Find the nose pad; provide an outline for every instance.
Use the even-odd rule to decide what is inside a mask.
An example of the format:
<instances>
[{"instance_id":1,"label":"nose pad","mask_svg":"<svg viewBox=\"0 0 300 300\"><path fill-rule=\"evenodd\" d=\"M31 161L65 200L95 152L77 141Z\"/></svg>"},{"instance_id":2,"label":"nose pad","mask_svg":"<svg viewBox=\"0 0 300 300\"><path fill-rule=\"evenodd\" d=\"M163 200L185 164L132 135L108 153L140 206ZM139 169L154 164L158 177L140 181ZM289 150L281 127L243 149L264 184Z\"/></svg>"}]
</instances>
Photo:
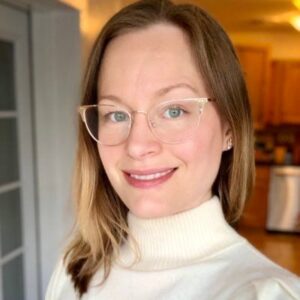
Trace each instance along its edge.
<instances>
[{"instance_id":1,"label":"nose pad","mask_svg":"<svg viewBox=\"0 0 300 300\"><path fill-rule=\"evenodd\" d=\"M150 121L152 128L156 128L157 126L157 124L155 122L151 121ZM150 129L151 129L151 128L150 127Z\"/></svg>"},{"instance_id":2,"label":"nose pad","mask_svg":"<svg viewBox=\"0 0 300 300\"><path fill-rule=\"evenodd\" d=\"M154 140L155 138L155 137L152 132L152 131L148 122L147 113L143 111L136 111L134 115L132 117L132 122L129 137L129 139L131 135L135 134L136 128L137 127L138 127L138 131L141 127L145 128L145 132L141 130L143 134L142 135L144 138L147 131L147 135L149 134ZM138 114L140 114L144 115L144 118L137 118ZM152 122L151 125L152 126L153 126ZM141 122L142 124L142 125L140 124ZM139 119L138 121L136 120Z\"/></svg>"},{"instance_id":3,"label":"nose pad","mask_svg":"<svg viewBox=\"0 0 300 300\"><path fill-rule=\"evenodd\" d=\"M127 148L128 154L132 157L136 159L140 159L146 156L154 155L160 151L161 146L159 140L155 136L152 131L148 123L147 115L148 114L142 111L139 111L133 116L131 128L127 141ZM138 117L138 114L143 114L144 116Z\"/></svg>"}]
</instances>

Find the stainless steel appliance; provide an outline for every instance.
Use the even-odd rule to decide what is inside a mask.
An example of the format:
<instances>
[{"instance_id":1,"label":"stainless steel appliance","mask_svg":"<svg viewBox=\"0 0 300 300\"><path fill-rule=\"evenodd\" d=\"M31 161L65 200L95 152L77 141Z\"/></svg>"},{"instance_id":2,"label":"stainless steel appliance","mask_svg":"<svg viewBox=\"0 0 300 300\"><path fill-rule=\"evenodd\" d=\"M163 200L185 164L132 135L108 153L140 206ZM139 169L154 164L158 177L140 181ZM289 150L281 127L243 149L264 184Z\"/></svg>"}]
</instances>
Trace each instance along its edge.
<instances>
[{"instance_id":1,"label":"stainless steel appliance","mask_svg":"<svg viewBox=\"0 0 300 300\"><path fill-rule=\"evenodd\" d=\"M281 167L272 167L271 169L270 184L268 202L268 211L266 228L271 231L279 231L300 233L300 167L291 166Z\"/></svg>"}]
</instances>

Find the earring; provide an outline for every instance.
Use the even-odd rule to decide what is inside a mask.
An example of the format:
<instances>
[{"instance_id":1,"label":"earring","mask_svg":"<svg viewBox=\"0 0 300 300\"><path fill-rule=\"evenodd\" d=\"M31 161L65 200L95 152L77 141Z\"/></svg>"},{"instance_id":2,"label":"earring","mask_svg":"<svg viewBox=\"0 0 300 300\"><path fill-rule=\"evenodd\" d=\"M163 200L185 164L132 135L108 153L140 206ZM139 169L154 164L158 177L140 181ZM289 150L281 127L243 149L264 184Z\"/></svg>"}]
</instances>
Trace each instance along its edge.
<instances>
[{"instance_id":1,"label":"earring","mask_svg":"<svg viewBox=\"0 0 300 300\"><path fill-rule=\"evenodd\" d=\"M227 144L227 150L229 150L233 147L232 138L229 138Z\"/></svg>"}]
</instances>

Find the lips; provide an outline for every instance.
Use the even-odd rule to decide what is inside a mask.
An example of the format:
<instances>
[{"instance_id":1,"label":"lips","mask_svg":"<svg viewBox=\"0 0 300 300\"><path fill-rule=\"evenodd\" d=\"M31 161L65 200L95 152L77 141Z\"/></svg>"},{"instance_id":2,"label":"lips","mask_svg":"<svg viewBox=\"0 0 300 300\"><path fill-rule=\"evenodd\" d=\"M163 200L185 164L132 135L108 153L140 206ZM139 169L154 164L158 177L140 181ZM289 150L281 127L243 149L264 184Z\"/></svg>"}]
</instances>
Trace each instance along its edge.
<instances>
[{"instance_id":1,"label":"lips","mask_svg":"<svg viewBox=\"0 0 300 300\"><path fill-rule=\"evenodd\" d=\"M149 188L154 187L161 184L165 182L170 178L172 177L177 168L166 168L162 169L142 170L130 170L124 171L124 174L126 179L129 184L135 187L140 188Z\"/></svg>"},{"instance_id":2,"label":"lips","mask_svg":"<svg viewBox=\"0 0 300 300\"><path fill-rule=\"evenodd\" d=\"M151 180L159 178L164 176L173 171L175 169L169 169L169 170L161 172L152 173L143 175L135 174L130 173L132 174L130 174L128 175L138 180Z\"/></svg>"}]
</instances>

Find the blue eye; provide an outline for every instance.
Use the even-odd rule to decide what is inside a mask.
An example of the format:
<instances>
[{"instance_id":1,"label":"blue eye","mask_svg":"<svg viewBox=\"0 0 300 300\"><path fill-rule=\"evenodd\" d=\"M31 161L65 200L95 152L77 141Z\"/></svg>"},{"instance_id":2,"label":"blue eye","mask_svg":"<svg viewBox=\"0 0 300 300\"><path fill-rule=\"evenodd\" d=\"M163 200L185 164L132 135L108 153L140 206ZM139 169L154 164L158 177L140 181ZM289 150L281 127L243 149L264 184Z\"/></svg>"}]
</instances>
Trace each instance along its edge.
<instances>
[{"instance_id":1,"label":"blue eye","mask_svg":"<svg viewBox=\"0 0 300 300\"><path fill-rule=\"evenodd\" d=\"M106 118L107 116L109 120L116 123L117 122L123 122L128 120L129 118L128 114L124 112L120 111L115 111L117 112L112 112L107 115Z\"/></svg>"},{"instance_id":2,"label":"blue eye","mask_svg":"<svg viewBox=\"0 0 300 300\"><path fill-rule=\"evenodd\" d=\"M180 117L184 112L184 110L178 107L173 107L166 109L166 110L164 114L165 117L170 119L174 119Z\"/></svg>"}]
</instances>

